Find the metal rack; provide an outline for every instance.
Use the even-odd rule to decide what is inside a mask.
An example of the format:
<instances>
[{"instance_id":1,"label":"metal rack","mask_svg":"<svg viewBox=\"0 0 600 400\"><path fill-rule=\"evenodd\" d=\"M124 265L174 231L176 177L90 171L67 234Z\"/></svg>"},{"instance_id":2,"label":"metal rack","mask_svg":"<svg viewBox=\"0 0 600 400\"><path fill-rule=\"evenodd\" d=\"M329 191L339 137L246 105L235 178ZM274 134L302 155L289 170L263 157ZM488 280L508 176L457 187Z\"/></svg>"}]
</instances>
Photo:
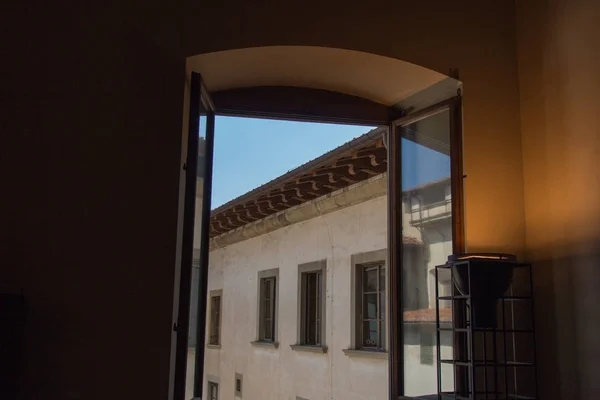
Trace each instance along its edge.
<instances>
[{"instance_id":1,"label":"metal rack","mask_svg":"<svg viewBox=\"0 0 600 400\"><path fill-rule=\"evenodd\" d=\"M512 268L517 276L511 281L509 289L496 301L497 325L492 327L479 327L475 325L474 310L482 298L472 295L472 260L462 260L436 266L435 271L435 286L436 304L438 399L473 400L497 400L504 399L537 400L537 389L532 268L531 264L512 261L505 261L508 268ZM460 294L455 285L455 267L460 265L467 268L469 295ZM451 333L454 346L452 359L443 359L441 353L440 336ZM439 315L440 306L442 301L451 302L453 313L451 327L441 325ZM444 270L449 270L451 286L451 296L439 296L440 275ZM453 384L449 390L442 378L442 365L453 365Z\"/></svg>"}]
</instances>

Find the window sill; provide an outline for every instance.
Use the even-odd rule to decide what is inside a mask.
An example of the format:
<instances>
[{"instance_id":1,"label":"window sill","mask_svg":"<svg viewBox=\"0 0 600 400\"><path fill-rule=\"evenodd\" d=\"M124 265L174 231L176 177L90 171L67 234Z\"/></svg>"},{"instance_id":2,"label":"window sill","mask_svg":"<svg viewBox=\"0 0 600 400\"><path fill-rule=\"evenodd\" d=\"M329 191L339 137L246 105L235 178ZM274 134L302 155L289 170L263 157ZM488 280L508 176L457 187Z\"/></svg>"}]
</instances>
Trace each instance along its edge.
<instances>
[{"instance_id":1,"label":"window sill","mask_svg":"<svg viewBox=\"0 0 600 400\"><path fill-rule=\"evenodd\" d=\"M279 343L278 342L266 341L255 341L251 342L252 345L260 347L273 348L277 349L279 347Z\"/></svg>"},{"instance_id":2,"label":"window sill","mask_svg":"<svg viewBox=\"0 0 600 400\"><path fill-rule=\"evenodd\" d=\"M207 343L206 348L213 349L221 349L221 345L219 344L208 344Z\"/></svg>"},{"instance_id":3,"label":"window sill","mask_svg":"<svg viewBox=\"0 0 600 400\"><path fill-rule=\"evenodd\" d=\"M325 346L306 345L300 344L296 344L294 345L290 345L291 349L295 351L311 352L316 353L327 353L327 347Z\"/></svg>"},{"instance_id":4,"label":"window sill","mask_svg":"<svg viewBox=\"0 0 600 400\"><path fill-rule=\"evenodd\" d=\"M381 359L388 359L388 353L384 351L367 350L355 349L342 349L346 356L354 356L366 358Z\"/></svg>"}]
</instances>

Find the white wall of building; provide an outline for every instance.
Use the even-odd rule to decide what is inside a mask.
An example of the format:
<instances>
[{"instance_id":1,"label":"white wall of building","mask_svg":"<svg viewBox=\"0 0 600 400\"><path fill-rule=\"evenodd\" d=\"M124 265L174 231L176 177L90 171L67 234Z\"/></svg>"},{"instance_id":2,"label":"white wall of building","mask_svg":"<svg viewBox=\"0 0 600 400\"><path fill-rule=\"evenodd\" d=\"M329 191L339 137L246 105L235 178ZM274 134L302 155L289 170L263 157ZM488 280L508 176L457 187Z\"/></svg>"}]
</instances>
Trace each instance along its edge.
<instances>
[{"instance_id":1,"label":"white wall of building","mask_svg":"<svg viewBox=\"0 0 600 400\"><path fill-rule=\"evenodd\" d=\"M386 359L346 355L342 349L353 348L351 341L351 276L352 270L351 255L387 248L387 197L383 196L215 250L210 253L208 291L222 289L222 325L220 349L206 348L205 376L219 381L221 400L234 399L234 382L236 373L243 374L243 398L267 400L296 399L296 396L312 400L339 399L347 400L388 399L388 363ZM329 348L325 354L292 350L289 346L297 343L298 264L327 259L326 298L327 304L325 345ZM250 343L257 339L258 293L258 271L279 268L278 348L263 348ZM429 393L436 392L435 364L422 366L409 375L413 385L432 388ZM419 358L419 345L411 346L409 356Z\"/></svg>"}]
</instances>

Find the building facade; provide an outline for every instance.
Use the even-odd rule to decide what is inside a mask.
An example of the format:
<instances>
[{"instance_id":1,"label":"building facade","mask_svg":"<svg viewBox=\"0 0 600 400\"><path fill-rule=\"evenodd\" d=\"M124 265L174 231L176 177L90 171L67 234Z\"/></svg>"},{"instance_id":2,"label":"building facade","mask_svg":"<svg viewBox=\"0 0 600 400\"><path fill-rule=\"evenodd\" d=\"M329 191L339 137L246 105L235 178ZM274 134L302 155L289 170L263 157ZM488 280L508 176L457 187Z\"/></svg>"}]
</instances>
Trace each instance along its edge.
<instances>
[{"instance_id":1,"label":"building facade","mask_svg":"<svg viewBox=\"0 0 600 400\"><path fill-rule=\"evenodd\" d=\"M214 235L211 240L208 287L209 293L206 326L206 342L204 399L388 399L387 284L387 175L384 171L297 205ZM434 266L445 262L452 250L450 180L444 178L404 191L403 200L403 279L405 391L409 395L425 395L437 392L437 362L435 328L436 311ZM442 353L449 358L452 350L450 337L441 337ZM440 319L447 323L451 317L450 304L442 304ZM444 367L442 375L446 385L452 385L452 371ZM439 289L447 292L448 278L441 277ZM231 210L243 203L236 199L224 207ZM310 169L301 167L293 172L299 177Z\"/></svg>"}]
</instances>

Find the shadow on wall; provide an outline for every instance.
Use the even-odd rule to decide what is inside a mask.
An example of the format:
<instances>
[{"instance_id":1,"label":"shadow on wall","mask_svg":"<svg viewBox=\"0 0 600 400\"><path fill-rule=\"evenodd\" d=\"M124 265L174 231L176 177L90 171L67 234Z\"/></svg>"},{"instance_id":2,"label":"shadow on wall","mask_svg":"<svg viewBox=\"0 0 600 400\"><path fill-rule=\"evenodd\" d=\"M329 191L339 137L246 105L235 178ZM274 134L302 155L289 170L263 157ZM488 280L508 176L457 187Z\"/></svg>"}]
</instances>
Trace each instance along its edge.
<instances>
[{"instance_id":1,"label":"shadow on wall","mask_svg":"<svg viewBox=\"0 0 600 400\"><path fill-rule=\"evenodd\" d=\"M600 315L597 308L600 303L600 292L597 287L600 282L600 270L597 263L600 258L600 242L590 243L593 253L544 259L534 263L534 282L536 302L536 321L538 360L538 375L545 378L539 381L540 399L585 399L598 398L600 387L596 375L600 367L600 355L597 334L600 330ZM549 256L557 250L549 248Z\"/></svg>"},{"instance_id":2,"label":"shadow on wall","mask_svg":"<svg viewBox=\"0 0 600 400\"><path fill-rule=\"evenodd\" d=\"M528 260L534 262L534 279L536 295L536 321L540 399L583 399L600 398L600 381L597 376L600 369L600 314L597 309L600 302L600 271L598 267L600 254L600 190L598 172L599 129L597 111L598 96L597 75L600 57L589 49L598 47L597 21L600 10L598 1L586 0L537 1L521 0L517 3L517 29L520 97Z\"/></svg>"}]
</instances>

